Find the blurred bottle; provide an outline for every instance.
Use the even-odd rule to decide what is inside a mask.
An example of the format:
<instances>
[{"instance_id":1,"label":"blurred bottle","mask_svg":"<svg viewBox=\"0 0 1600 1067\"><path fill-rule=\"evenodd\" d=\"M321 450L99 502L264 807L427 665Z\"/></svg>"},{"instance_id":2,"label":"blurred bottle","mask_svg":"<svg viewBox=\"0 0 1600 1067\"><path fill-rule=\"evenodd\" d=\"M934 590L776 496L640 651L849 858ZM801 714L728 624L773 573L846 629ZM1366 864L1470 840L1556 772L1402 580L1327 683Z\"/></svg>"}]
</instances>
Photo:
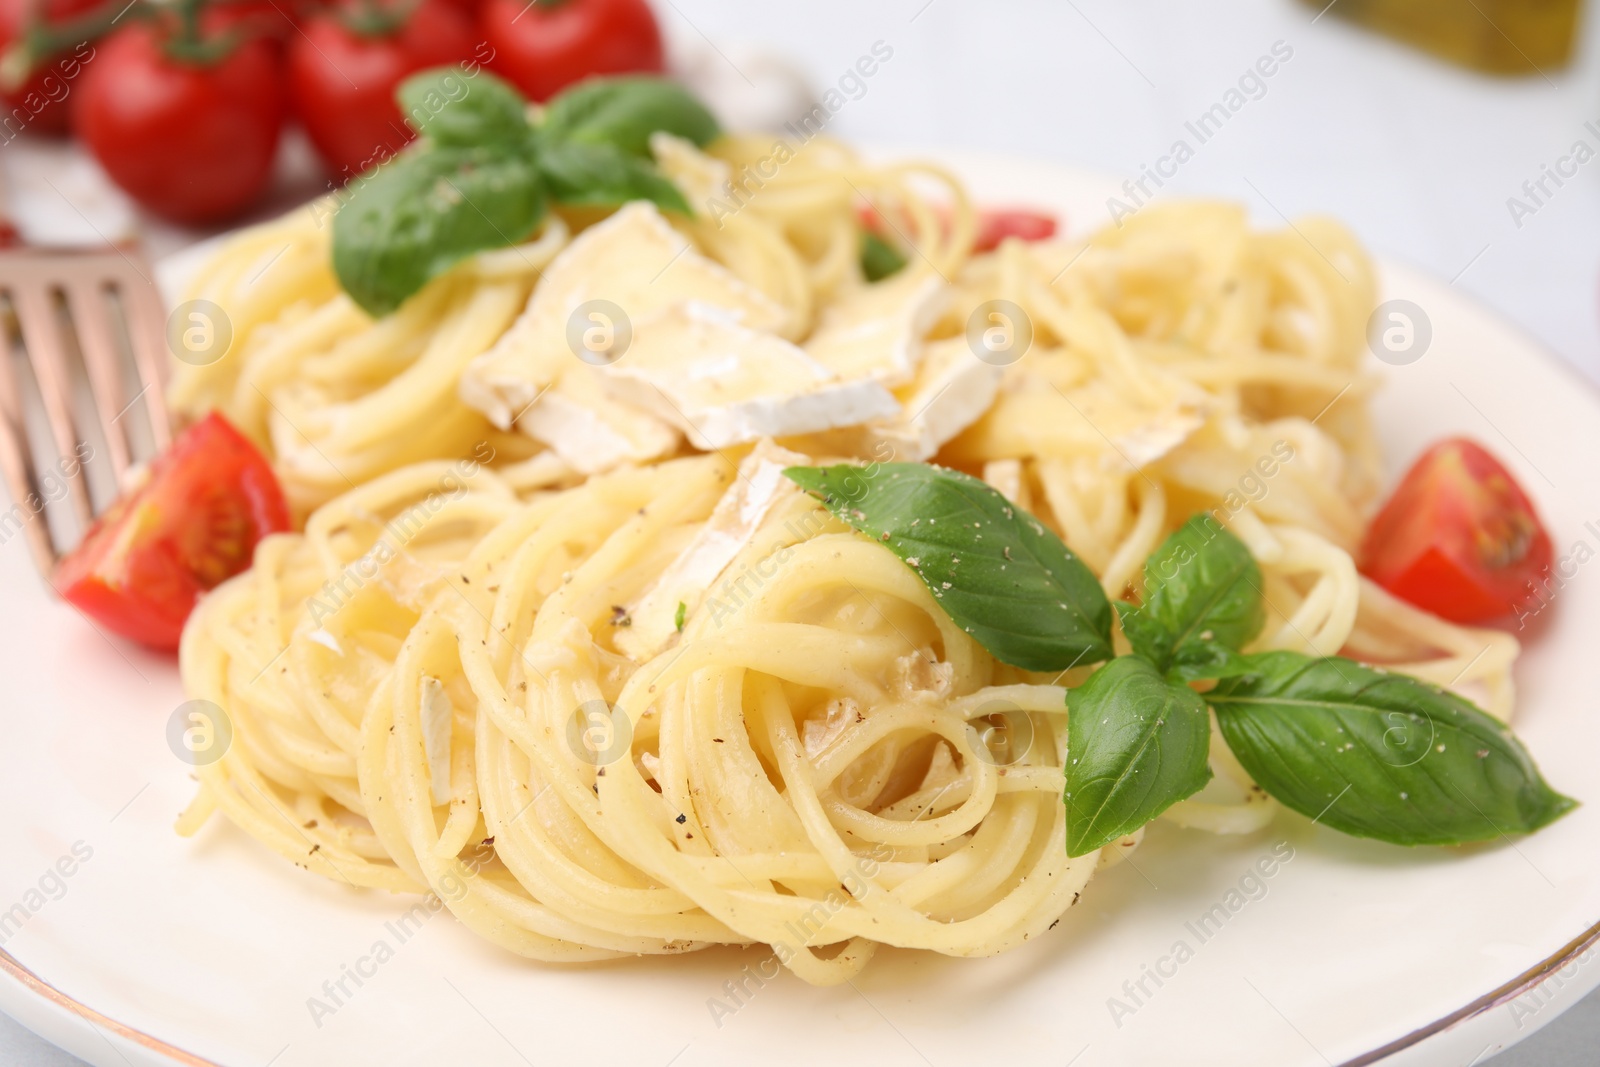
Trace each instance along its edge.
<instances>
[{"instance_id":1,"label":"blurred bottle","mask_svg":"<svg viewBox=\"0 0 1600 1067\"><path fill-rule=\"evenodd\" d=\"M1330 7L1326 0L1303 0L1310 6L1363 24L1454 63L1483 72L1504 75L1527 74L1561 67L1571 58L1582 0L1334 0Z\"/></svg>"}]
</instances>

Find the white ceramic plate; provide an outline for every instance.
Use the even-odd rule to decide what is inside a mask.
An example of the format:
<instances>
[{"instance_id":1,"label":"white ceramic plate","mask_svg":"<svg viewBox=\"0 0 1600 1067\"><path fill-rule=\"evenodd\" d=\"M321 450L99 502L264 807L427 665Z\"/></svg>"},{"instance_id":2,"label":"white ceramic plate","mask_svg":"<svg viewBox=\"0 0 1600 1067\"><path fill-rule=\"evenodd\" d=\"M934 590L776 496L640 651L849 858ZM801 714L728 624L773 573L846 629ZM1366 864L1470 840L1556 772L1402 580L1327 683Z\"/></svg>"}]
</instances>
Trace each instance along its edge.
<instances>
[{"instance_id":1,"label":"white ceramic plate","mask_svg":"<svg viewBox=\"0 0 1600 1067\"><path fill-rule=\"evenodd\" d=\"M289 866L219 818L192 842L170 829L193 786L165 739L169 716L183 699L172 662L108 642L43 594L20 536L0 547L0 676L5 682L0 810L8 813L0 866L0 935L14 962L0 959L0 1007L96 1065L213 1062L226 1065L615 1063L651 1067L694 1064L1173 1064L1288 1067L1385 1062L1439 1067L1475 1063L1546 1022L1600 980L1578 953L1600 918L1600 779L1592 772L1600 743L1592 670L1600 631L1600 572L1580 567L1548 608L1549 624L1521 661L1518 729L1553 784L1587 804L1541 834L1486 849L1411 851L1349 839L1293 816L1244 841L1155 826L1131 863L1093 880L1083 902L1044 938L997 959L961 960L886 950L853 985L817 990L785 975L764 983L746 974L767 956L758 948L564 969L525 962L482 943L442 913L402 940L393 925L414 900L338 886ZM1392 470L1440 435L1465 432L1491 445L1536 497L1563 556L1581 542L1600 549L1600 403L1585 384L1523 337L1438 282L1393 265L1385 270L1386 295L1414 300L1432 321L1433 343L1420 361L1392 369L1376 410ZM955 165L985 198L1058 206L1079 232L1103 222L1108 183L1081 173L993 158L956 158ZM1283 841L1295 854L1203 943L1190 927ZM1148 977L1136 1012L1115 1018L1108 1004L1181 942L1195 951L1159 988ZM367 972L334 1014L315 1018L307 1003L352 967ZM91 855L64 878L47 874L75 846ZM738 1011L713 1015L713 997Z\"/></svg>"}]
</instances>

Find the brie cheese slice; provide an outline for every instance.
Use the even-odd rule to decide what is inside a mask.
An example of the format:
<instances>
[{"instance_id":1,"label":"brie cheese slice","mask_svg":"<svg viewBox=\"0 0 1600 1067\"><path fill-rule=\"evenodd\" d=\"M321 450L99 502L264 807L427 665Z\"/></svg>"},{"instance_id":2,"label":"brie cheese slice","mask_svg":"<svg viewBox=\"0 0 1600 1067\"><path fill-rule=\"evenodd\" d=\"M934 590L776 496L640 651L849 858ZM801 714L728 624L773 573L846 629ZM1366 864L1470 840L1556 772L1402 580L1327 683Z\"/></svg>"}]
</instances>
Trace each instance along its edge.
<instances>
[{"instance_id":1,"label":"brie cheese slice","mask_svg":"<svg viewBox=\"0 0 1600 1067\"><path fill-rule=\"evenodd\" d=\"M596 373L587 367L565 375L556 386L546 391L517 423L520 430L546 445L573 469L585 475L601 473L627 463L644 463L671 455L677 449L681 436L677 429L650 414L609 397Z\"/></svg>"},{"instance_id":2,"label":"brie cheese slice","mask_svg":"<svg viewBox=\"0 0 1600 1067\"><path fill-rule=\"evenodd\" d=\"M886 387L870 379L843 381L794 345L773 334L748 328L722 308L695 301L678 304L641 323L628 356L602 371L610 394L683 429L697 449L715 449L766 438L799 435L898 415L899 405Z\"/></svg>"},{"instance_id":3,"label":"brie cheese slice","mask_svg":"<svg viewBox=\"0 0 1600 1067\"><path fill-rule=\"evenodd\" d=\"M872 378L893 388L911 382L924 352L922 338L940 317L949 299L945 284L936 274L908 271L845 293L825 309L818 324L804 346L806 353L844 379Z\"/></svg>"},{"instance_id":4,"label":"brie cheese slice","mask_svg":"<svg viewBox=\"0 0 1600 1067\"><path fill-rule=\"evenodd\" d=\"M521 315L490 349L474 359L463 373L459 388L462 401L506 430L567 370L626 358L644 319L690 298L720 307L752 329L778 331L788 323L789 311L696 250L651 203L636 200L582 233L548 265ZM606 301L608 306L584 308L594 301Z\"/></svg>"},{"instance_id":5,"label":"brie cheese slice","mask_svg":"<svg viewBox=\"0 0 1600 1067\"><path fill-rule=\"evenodd\" d=\"M686 616L698 609L729 565L752 541L765 519L779 503L801 492L783 473L785 467L810 465L811 459L764 440L741 463L737 474L702 528L629 611L631 626L616 632L615 642L620 651L637 661L646 661L667 647L677 630L678 605L683 604Z\"/></svg>"}]
</instances>

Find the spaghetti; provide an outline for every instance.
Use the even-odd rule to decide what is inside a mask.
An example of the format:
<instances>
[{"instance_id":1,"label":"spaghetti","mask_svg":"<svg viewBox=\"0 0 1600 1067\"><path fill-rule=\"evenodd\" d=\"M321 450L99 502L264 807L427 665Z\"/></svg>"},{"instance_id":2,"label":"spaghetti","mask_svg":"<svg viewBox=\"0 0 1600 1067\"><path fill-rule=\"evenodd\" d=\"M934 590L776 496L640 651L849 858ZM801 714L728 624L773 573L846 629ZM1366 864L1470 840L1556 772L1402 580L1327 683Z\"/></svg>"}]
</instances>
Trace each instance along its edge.
<instances>
[{"instance_id":1,"label":"spaghetti","mask_svg":"<svg viewBox=\"0 0 1600 1067\"><path fill-rule=\"evenodd\" d=\"M304 532L266 539L251 569L205 598L183 637L184 684L231 718L232 749L200 771L201 791L179 826L192 834L215 810L293 862L350 885L436 893L478 935L535 960L578 961L762 942L807 982L847 981L882 943L963 956L1004 952L1043 932L1076 902L1093 873L1137 845L1142 831L1076 860L1062 849L1066 691L1092 668L1040 676L998 663L949 619L912 571L795 490L770 492L714 573L680 601L663 643L643 640L644 614L773 465L791 461L772 443L675 457L582 479L523 437L498 430L456 398L454 378L505 329L568 234L595 219L555 220L530 247L482 256L432 284L389 319L370 321L331 285L324 236L298 218L251 232L226 250L201 287L234 311L237 357L179 378L182 407L218 405L267 442L307 518ZM1155 207L1082 243L1021 244L973 257L973 217L957 182L932 167L868 168L842 147L819 141L795 157L730 217L681 224L695 247L790 311L785 333L795 341L859 285L857 204L864 196L916 254L907 269L942 279L947 308L922 339L930 345L964 336L975 307L1006 300L1029 319L1033 346L1000 373L996 400L935 457L984 478L1067 540L1114 597L1140 593L1142 561L1188 515L1210 510L1247 544L1263 570L1270 622L1252 648L1350 654L1485 694L1492 713L1510 716L1515 639L1451 625L1396 601L1360 577L1350 556L1379 483L1359 353L1374 286L1368 261L1344 229L1316 219L1285 233L1254 233L1239 208L1208 203ZM1217 834L1259 830L1276 810L1220 742L1211 746L1215 783L1162 817ZM690 195L709 194L766 146L730 137L706 156L680 144L657 145L662 166ZM802 463L837 457L866 438L833 432L780 442ZM251 291L247 270L285 241L284 265ZM880 439L859 461L888 459Z\"/></svg>"}]
</instances>

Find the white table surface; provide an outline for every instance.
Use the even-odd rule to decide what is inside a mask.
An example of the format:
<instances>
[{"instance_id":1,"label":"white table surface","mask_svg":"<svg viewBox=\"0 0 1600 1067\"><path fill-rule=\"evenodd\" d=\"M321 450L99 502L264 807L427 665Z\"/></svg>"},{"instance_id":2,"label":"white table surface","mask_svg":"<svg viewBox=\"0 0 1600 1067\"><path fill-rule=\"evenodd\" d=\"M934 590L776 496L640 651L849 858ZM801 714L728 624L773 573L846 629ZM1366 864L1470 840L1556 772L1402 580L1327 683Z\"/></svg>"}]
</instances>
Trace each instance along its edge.
<instances>
[{"instance_id":1,"label":"white table surface","mask_svg":"<svg viewBox=\"0 0 1600 1067\"><path fill-rule=\"evenodd\" d=\"M1277 41L1292 50L1260 95L1241 108L1156 195L1223 196L1247 202L1264 225L1315 211L1345 220L1376 253L1428 269L1509 318L1599 383L1600 159L1587 164L1518 225L1506 202L1581 139L1600 151L1600 92L1600 24L1592 20L1571 68L1513 80L1490 79L1454 70L1290 0L814 0L801 4L723 0L657 0L657 9L678 53L698 52L737 87L752 44L779 48L824 89L881 40L894 54L829 123L829 132L856 141L992 151L1065 162L1135 179L1179 138L1197 144L1184 125L1208 109ZM0 147L0 165L10 180L11 212L26 231L73 232L78 238L135 228L158 255L202 236L138 219L74 150L23 140ZM1599 994L1492 1062L1498 1067L1574 1067L1593 1063L1600 1043ZM80 1063L0 1015L0 1063L48 1067ZM301 143L287 151L267 215L318 190Z\"/></svg>"}]
</instances>

